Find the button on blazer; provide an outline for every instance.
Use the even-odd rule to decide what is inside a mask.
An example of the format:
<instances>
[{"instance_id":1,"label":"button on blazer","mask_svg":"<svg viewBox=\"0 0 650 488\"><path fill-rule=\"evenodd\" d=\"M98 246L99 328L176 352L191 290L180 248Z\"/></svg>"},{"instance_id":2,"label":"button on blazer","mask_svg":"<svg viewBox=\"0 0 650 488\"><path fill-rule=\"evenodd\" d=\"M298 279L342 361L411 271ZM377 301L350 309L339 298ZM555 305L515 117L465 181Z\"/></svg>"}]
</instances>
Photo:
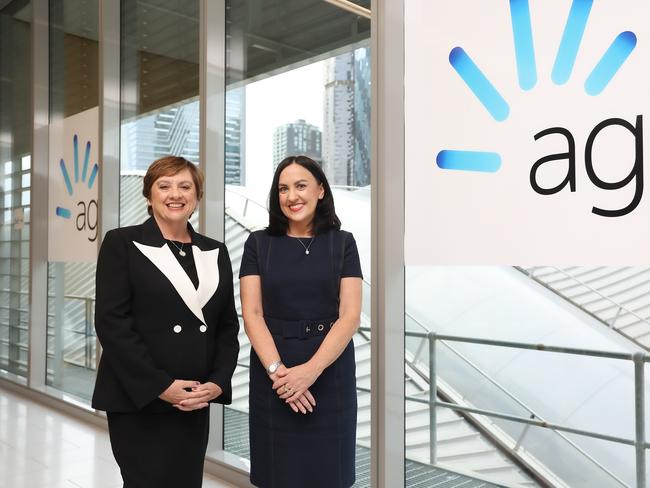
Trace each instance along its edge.
<instances>
[{"instance_id":1,"label":"button on blazer","mask_svg":"<svg viewBox=\"0 0 650 488\"><path fill-rule=\"evenodd\" d=\"M145 409L153 411L172 410L172 406L157 397L176 379L214 382L224 391L214 402L231 404L231 378L235 368L239 350L238 336L239 324L234 302L232 269L226 246L222 243L197 233L188 225L199 283L197 290L163 238L155 220L152 216L142 224L108 231L102 243L97 261L95 322L96 332L103 349L98 370L92 405L96 409L115 412L129 412Z\"/></svg>"}]
</instances>

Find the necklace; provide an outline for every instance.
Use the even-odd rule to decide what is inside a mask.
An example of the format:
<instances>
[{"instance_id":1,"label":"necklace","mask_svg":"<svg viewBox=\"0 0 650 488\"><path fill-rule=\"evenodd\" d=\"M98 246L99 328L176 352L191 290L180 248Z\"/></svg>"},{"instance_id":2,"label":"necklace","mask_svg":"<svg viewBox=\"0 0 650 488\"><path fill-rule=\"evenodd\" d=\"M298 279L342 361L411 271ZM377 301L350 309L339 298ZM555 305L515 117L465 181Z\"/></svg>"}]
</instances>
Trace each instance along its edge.
<instances>
[{"instance_id":1,"label":"necklace","mask_svg":"<svg viewBox=\"0 0 650 488\"><path fill-rule=\"evenodd\" d=\"M305 254L308 255L310 254L309 248L310 248L315 238L315 236L314 235L306 246L302 241L301 238L297 238L298 241L302 246L305 250Z\"/></svg>"},{"instance_id":2,"label":"necklace","mask_svg":"<svg viewBox=\"0 0 650 488\"><path fill-rule=\"evenodd\" d=\"M186 252L183 250L184 244L182 241L180 248L173 240L169 240L169 242L171 242L178 251L178 252L181 257L185 257L186 256Z\"/></svg>"}]
</instances>

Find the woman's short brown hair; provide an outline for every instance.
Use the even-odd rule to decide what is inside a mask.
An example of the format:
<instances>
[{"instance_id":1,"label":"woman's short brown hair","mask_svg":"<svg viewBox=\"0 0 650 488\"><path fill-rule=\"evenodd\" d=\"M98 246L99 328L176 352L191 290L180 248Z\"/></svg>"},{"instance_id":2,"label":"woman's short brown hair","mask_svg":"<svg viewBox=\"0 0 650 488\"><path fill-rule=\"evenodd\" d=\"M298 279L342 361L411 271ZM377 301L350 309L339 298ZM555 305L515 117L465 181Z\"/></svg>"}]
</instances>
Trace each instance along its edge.
<instances>
[{"instance_id":1,"label":"woman's short brown hair","mask_svg":"<svg viewBox=\"0 0 650 488\"><path fill-rule=\"evenodd\" d=\"M160 178L166 176L173 176L185 169L189 170L196 189L197 201L200 201L203 195L204 175L198 166L182 157L176 156L165 156L154 161L149 167L143 179L143 196L149 201L151 197L151 192L154 182ZM152 208L148 204L148 213L152 216Z\"/></svg>"}]
</instances>

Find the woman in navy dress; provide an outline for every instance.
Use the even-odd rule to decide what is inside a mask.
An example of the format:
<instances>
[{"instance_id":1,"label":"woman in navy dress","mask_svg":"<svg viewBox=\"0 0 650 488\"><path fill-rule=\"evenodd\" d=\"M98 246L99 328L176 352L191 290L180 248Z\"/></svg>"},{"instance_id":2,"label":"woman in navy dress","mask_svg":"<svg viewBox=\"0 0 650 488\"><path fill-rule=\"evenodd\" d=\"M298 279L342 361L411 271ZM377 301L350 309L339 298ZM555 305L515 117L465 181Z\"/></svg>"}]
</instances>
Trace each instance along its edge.
<instances>
[{"instance_id":1,"label":"woman in navy dress","mask_svg":"<svg viewBox=\"0 0 650 488\"><path fill-rule=\"evenodd\" d=\"M352 338L360 323L362 276L356 244L352 234L340 230L340 221L336 215L331 189L320 166L308 157L297 156L284 159L276 169L269 196L269 225L266 230L251 233L245 245L240 274L242 308L245 329L253 348L250 361L250 416L251 483L261 488L350 487L355 481L355 447L357 404L354 350Z\"/></svg>"}]
</instances>

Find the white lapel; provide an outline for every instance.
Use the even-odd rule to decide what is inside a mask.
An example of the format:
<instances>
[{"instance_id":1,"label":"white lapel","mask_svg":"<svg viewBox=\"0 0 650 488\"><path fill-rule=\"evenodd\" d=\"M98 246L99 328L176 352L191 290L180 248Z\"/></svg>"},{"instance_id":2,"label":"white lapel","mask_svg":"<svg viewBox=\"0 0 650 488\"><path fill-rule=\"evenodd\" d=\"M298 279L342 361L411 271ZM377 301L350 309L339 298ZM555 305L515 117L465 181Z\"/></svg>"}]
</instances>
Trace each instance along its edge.
<instances>
[{"instance_id":1,"label":"white lapel","mask_svg":"<svg viewBox=\"0 0 650 488\"><path fill-rule=\"evenodd\" d=\"M199 286L197 292L200 308L204 307L217 290L219 283L219 274L218 261L219 249L203 251L196 246L192 246L194 259L199 280Z\"/></svg>"},{"instance_id":2,"label":"white lapel","mask_svg":"<svg viewBox=\"0 0 650 488\"><path fill-rule=\"evenodd\" d=\"M175 288L179 295L187 306L201 322L202 324L206 324L202 311L202 304L198 294L189 277L175 257L167 244L161 247L149 246L133 241L136 246L167 278ZM198 263L197 264L197 273L200 281L199 288L200 290L202 277ZM217 283L218 281L218 272L217 274Z\"/></svg>"}]
</instances>

